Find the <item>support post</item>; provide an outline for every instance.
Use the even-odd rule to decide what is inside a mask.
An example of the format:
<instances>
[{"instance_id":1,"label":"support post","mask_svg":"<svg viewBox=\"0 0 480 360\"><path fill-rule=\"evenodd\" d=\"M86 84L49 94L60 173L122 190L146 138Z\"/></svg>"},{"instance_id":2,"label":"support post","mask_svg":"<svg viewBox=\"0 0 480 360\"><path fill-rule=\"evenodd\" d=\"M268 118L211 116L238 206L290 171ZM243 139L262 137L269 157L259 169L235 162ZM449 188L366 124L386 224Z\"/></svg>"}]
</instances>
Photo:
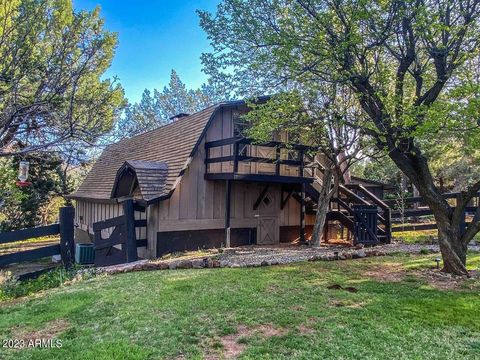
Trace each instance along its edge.
<instances>
[{"instance_id":1,"label":"support post","mask_svg":"<svg viewBox=\"0 0 480 360\"><path fill-rule=\"evenodd\" d=\"M68 269L73 265L74 261L74 221L75 209L71 206L70 206L60 208L59 218L60 246L61 258L65 268Z\"/></svg>"},{"instance_id":2,"label":"support post","mask_svg":"<svg viewBox=\"0 0 480 360\"><path fill-rule=\"evenodd\" d=\"M132 262L138 260L137 251L136 240L135 227L134 208L134 204L133 199L128 199L123 202L123 208L125 220L125 232L126 240L125 238L126 254L127 262Z\"/></svg>"},{"instance_id":3,"label":"support post","mask_svg":"<svg viewBox=\"0 0 480 360\"><path fill-rule=\"evenodd\" d=\"M239 143L237 142L236 141L233 145L233 155L234 159L233 170L234 173L238 173L238 165L239 147Z\"/></svg>"},{"instance_id":4,"label":"support post","mask_svg":"<svg viewBox=\"0 0 480 360\"><path fill-rule=\"evenodd\" d=\"M301 184L300 205L300 244L304 244L306 243L305 232L305 183Z\"/></svg>"},{"instance_id":5,"label":"support post","mask_svg":"<svg viewBox=\"0 0 480 360\"><path fill-rule=\"evenodd\" d=\"M305 234L305 191L306 185L303 181L301 185L300 204L300 244L304 244L306 243ZM304 154L303 150L301 151L300 152L300 167L299 172L301 177L304 177Z\"/></svg>"},{"instance_id":6,"label":"support post","mask_svg":"<svg viewBox=\"0 0 480 360\"><path fill-rule=\"evenodd\" d=\"M226 180L226 187L225 208L225 244L226 248L231 247L230 234L230 224L231 202L231 182L230 180Z\"/></svg>"},{"instance_id":7,"label":"support post","mask_svg":"<svg viewBox=\"0 0 480 360\"><path fill-rule=\"evenodd\" d=\"M392 233L391 211L391 209L390 208L386 208L385 210L384 208L385 227L385 233L386 237L385 241L388 245L389 244L391 243Z\"/></svg>"},{"instance_id":8,"label":"support post","mask_svg":"<svg viewBox=\"0 0 480 360\"><path fill-rule=\"evenodd\" d=\"M275 172L278 177L280 174L280 155L281 155L280 151L281 151L279 146L276 146L276 157Z\"/></svg>"}]
</instances>

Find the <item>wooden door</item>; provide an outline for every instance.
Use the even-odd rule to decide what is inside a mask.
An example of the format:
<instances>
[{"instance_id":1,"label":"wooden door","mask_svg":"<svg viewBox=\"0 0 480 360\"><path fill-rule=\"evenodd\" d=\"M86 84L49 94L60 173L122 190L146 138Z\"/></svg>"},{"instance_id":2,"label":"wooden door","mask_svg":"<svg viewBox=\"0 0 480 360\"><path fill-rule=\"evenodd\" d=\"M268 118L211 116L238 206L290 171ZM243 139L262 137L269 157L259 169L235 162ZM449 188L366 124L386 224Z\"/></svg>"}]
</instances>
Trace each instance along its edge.
<instances>
[{"instance_id":1,"label":"wooden door","mask_svg":"<svg viewBox=\"0 0 480 360\"><path fill-rule=\"evenodd\" d=\"M261 216L259 219L259 224L257 232L257 245L273 245L278 243L278 221L277 217L273 217Z\"/></svg>"},{"instance_id":2,"label":"wooden door","mask_svg":"<svg viewBox=\"0 0 480 360\"><path fill-rule=\"evenodd\" d=\"M258 212L259 218L257 232L257 244L262 245L271 245L279 243L279 230L278 213L279 205L278 201L276 189L268 189L259 206Z\"/></svg>"}]
</instances>

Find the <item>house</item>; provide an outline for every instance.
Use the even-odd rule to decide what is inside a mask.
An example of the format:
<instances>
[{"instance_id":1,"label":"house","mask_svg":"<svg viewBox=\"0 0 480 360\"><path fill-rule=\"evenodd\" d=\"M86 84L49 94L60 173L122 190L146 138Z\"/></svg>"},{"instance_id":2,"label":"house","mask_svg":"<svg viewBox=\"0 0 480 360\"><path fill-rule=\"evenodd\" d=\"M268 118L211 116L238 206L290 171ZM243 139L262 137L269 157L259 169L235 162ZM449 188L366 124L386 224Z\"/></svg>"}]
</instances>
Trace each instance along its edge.
<instances>
[{"instance_id":1,"label":"house","mask_svg":"<svg viewBox=\"0 0 480 360\"><path fill-rule=\"evenodd\" d=\"M136 238L145 240L145 246L138 250L141 257L158 257L164 253L205 247L236 246L248 244L274 245L282 242L303 241L310 235L314 222L313 201L318 198L318 179L313 168L305 166L313 161L308 146L300 145L285 146L286 134L268 143L257 144L244 136L246 125L240 116L249 110L244 101L231 101L212 106L194 114L180 114L169 124L108 146L99 158L77 191L69 196L76 201L76 221L79 231L89 234L93 233L94 224L122 214L122 202L126 199L135 199L135 219L143 221L143 226L136 229Z\"/></svg>"}]
</instances>

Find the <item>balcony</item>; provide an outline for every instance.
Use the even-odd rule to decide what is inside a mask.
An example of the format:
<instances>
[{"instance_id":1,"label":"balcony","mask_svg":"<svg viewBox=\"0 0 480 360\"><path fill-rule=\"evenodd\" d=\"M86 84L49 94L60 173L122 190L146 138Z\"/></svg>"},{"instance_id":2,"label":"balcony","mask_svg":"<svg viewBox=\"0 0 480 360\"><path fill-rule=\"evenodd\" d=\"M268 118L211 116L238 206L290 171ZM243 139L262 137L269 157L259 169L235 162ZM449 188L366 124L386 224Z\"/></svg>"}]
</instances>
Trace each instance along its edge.
<instances>
[{"instance_id":1,"label":"balcony","mask_svg":"<svg viewBox=\"0 0 480 360\"><path fill-rule=\"evenodd\" d=\"M312 148L304 145L289 145L276 141L272 141L265 143L255 143L253 139L233 137L209 142L205 144L206 155L205 162L206 169L205 180L235 180L285 183L310 183L314 180L310 171L305 171L305 165L307 157L307 151Z\"/></svg>"}]
</instances>

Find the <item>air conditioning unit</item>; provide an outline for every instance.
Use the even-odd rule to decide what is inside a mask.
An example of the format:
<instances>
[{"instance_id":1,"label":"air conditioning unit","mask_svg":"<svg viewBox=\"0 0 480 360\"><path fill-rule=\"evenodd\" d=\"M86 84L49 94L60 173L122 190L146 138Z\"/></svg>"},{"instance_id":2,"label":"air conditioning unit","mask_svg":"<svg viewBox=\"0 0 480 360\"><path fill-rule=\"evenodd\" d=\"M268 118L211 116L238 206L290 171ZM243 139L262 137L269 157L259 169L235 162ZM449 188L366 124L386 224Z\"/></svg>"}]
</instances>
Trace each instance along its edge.
<instances>
[{"instance_id":1,"label":"air conditioning unit","mask_svg":"<svg viewBox=\"0 0 480 360\"><path fill-rule=\"evenodd\" d=\"M95 249L93 244L76 244L75 255L75 262L78 264L84 265L89 264L93 264L95 259Z\"/></svg>"}]
</instances>

